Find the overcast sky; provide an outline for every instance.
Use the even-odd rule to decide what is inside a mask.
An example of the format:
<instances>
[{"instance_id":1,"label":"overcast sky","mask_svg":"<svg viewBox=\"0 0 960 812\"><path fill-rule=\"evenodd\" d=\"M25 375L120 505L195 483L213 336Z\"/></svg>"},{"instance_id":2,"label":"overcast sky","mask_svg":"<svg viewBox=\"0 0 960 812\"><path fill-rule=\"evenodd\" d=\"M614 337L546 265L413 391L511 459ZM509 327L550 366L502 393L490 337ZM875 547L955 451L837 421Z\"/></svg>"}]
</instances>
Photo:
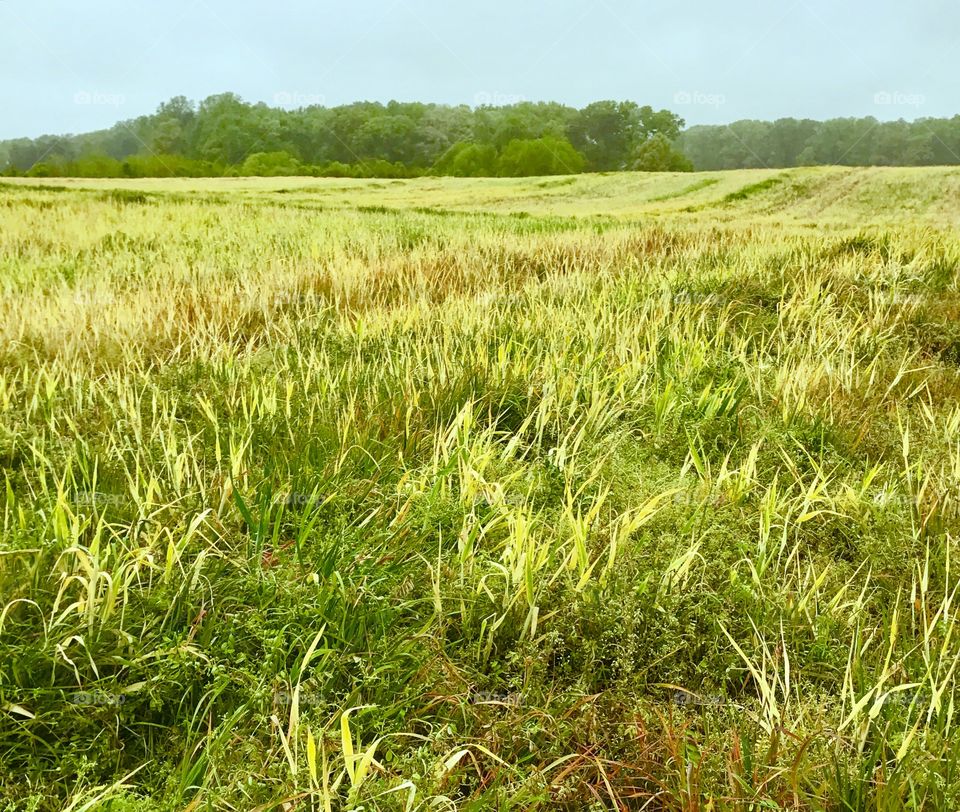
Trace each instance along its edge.
<instances>
[{"instance_id":1,"label":"overcast sky","mask_svg":"<svg viewBox=\"0 0 960 812\"><path fill-rule=\"evenodd\" d=\"M353 0L349 2L182 0L155 2L108 0L0 0L0 138L87 131L153 111L160 102L178 94L195 100L230 90L249 100L290 107L318 103L330 106L357 100L412 100L472 104L551 99L577 106L602 98L629 99L675 110L690 123L724 123L743 118L874 116L883 120L960 114L960 3L955 0L782 0L654 0L490 0L460 4L447 0Z\"/></svg>"}]
</instances>

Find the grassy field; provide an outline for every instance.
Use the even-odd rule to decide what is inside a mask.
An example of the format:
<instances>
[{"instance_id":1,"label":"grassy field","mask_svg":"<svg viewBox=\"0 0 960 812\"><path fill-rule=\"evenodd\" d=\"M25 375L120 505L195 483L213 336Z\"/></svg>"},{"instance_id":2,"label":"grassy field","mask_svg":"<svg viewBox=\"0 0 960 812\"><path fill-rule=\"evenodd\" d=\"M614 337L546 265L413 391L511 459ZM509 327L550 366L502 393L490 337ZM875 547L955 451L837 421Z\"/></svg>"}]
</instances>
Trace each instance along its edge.
<instances>
[{"instance_id":1,"label":"grassy field","mask_svg":"<svg viewBox=\"0 0 960 812\"><path fill-rule=\"evenodd\" d=\"M959 808L957 538L960 522L960 169L819 169L498 180L341 181L316 179L4 182L0 188L0 810L146 810L831 809Z\"/></svg>"},{"instance_id":2,"label":"grassy field","mask_svg":"<svg viewBox=\"0 0 960 812\"><path fill-rule=\"evenodd\" d=\"M494 179L424 178L412 180L370 180L292 178L140 179L136 180L54 179L47 181L7 179L7 183L65 189L138 191L150 194L204 193L223 203L239 199L329 209L379 206L425 213L463 212L491 212L586 217L632 217L699 213L711 223L726 222L742 223L744 217L806 228L852 229L864 224L904 225L904 220L941 227L960 227L960 167L934 168L867 168L813 167L800 169L659 174L651 173L603 174L527 179Z\"/></svg>"}]
</instances>

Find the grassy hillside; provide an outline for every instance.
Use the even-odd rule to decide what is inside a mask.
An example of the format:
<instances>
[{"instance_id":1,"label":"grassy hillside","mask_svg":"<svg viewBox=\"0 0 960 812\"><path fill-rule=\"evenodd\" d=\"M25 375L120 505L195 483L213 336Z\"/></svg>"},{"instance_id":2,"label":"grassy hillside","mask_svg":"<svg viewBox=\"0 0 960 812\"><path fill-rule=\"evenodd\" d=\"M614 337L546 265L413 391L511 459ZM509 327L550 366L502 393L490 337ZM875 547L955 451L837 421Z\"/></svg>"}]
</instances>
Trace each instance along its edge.
<instances>
[{"instance_id":1,"label":"grassy hillside","mask_svg":"<svg viewBox=\"0 0 960 812\"><path fill-rule=\"evenodd\" d=\"M956 537L960 527L960 206L958 169L818 169L509 180L321 181L310 179L4 183L0 192L0 810L493 809L958 808Z\"/></svg>"}]
</instances>

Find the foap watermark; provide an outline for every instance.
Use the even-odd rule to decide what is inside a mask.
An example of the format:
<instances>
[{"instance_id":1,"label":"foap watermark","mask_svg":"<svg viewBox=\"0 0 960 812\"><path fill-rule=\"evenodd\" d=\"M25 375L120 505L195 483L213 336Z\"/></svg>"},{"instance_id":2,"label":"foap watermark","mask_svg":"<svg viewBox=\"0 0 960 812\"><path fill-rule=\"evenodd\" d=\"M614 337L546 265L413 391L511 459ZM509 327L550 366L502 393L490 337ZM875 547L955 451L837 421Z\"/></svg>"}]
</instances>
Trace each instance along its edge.
<instances>
[{"instance_id":1,"label":"foap watermark","mask_svg":"<svg viewBox=\"0 0 960 812\"><path fill-rule=\"evenodd\" d=\"M718 108L726 104L727 99L723 93L711 92L681 90L674 93L674 104L686 106L701 106Z\"/></svg>"},{"instance_id":2,"label":"foap watermark","mask_svg":"<svg viewBox=\"0 0 960 812\"><path fill-rule=\"evenodd\" d=\"M743 697L735 699L715 694L700 694L684 688L677 688L669 697L656 699L659 704L667 704L686 709L731 709L741 712L756 712L762 703L759 697ZM910 685L892 689L885 695L874 700L878 705L887 708L913 708L915 712L919 709L927 709L933 700L932 693L920 686Z\"/></svg>"},{"instance_id":3,"label":"foap watermark","mask_svg":"<svg viewBox=\"0 0 960 812\"><path fill-rule=\"evenodd\" d=\"M733 701L725 697L718 695L701 695L685 690L677 690L672 695L670 701L675 705L685 707L712 707L716 708L725 707L731 707L742 709L745 705Z\"/></svg>"},{"instance_id":4,"label":"foap watermark","mask_svg":"<svg viewBox=\"0 0 960 812\"><path fill-rule=\"evenodd\" d=\"M283 505L288 508L305 508L317 504L323 500L315 493L297 492L293 492L285 497L282 501Z\"/></svg>"},{"instance_id":5,"label":"foap watermark","mask_svg":"<svg viewBox=\"0 0 960 812\"><path fill-rule=\"evenodd\" d=\"M89 290L76 290L70 298L70 301L73 305L87 307L100 307L108 305L112 305L116 303L116 297L103 291Z\"/></svg>"},{"instance_id":6,"label":"foap watermark","mask_svg":"<svg viewBox=\"0 0 960 812\"><path fill-rule=\"evenodd\" d=\"M123 693L98 690L91 691L78 691L69 695L68 700L70 704L87 707L91 706L102 707L110 707L122 705L128 700L128 696Z\"/></svg>"},{"instance_id":7,"label":"foap watermark","mask_svg":"<svg viewBox=\"0 0 960 812\"><path fill-rule=\"evenodd\" d=\"M913 294L901 292L895 292L892 296L890 301L894 305L907 307L918 306L926 303L927 297L917 294Z\"/></svg>"},{"instance_id":8,"label":"foap watermark","mask_svg":"<svg viewBox=\"0 0 960 812\"><path fill-rule=\"evenodd\" d=\"M518 104L526 101L526 97L520 94L510 93L506 93L499 91L478 91L474 97L474 107L495 106L508 106Z\"/></svg>"},{"instance_id":9,"label":"foap watermark","mask_svg":"<svg viewBox=\"0 0 960 812\"><path fill-rule=\"evenodd\" d=\"M320 93L296 90L282 90L274 93L273 98L274 105L283 108L297 108L313 106L324 106L326 102L326 96Z\"/></svg>"},{"instance_id":10,"label":"foap watermark","mask_svg":"<svg viewBox=\"0 0 960 812\"><path fill-rule=\"evenodd\" d=\"M920 107L926 103L926 97L922 94L883 90L875 93L873 99L875 105L882 106Z\"/></svg>"},{"instance_id":11,"label":"foap watermark","mask_svg":"<svg viewBox=\"0 0 960 812\"><path fill-rule=\"evenodd\" d=\"M928 708L932 701L932 693L918 687L917 689L910 688L892 691L882 698L881 704L884 706L898 706L908 708L912 706L916 708Z\"/></svg>"},{"instance_id":12,"label":"foap watermark","mask_svg":"<svg viewBox=\"0 0 960 812\"><path fill-rule=\"evenodd\" d=\"M517 507L522 506L528 501L526 496L520 493L496 492L491 492L487 491L476 494L471 498L468 494L465 498L467 504L477 508L491 507L495 505L509 505Z\"/></svg>"},{"instance_id":13,"label":"foap watermark","mask_svg":"<svg viewBox=\"0 0 960 812\"><path fill-rule=\"evenodd\" d=\"M269 296L268 305L273 309L285 309L316 305L321 299L320 294L313 292L277 291Z\"/></svg>"},{"instance_id":14,"label":"foap watermark","mask_svg":"<svg viewBox=\"0 0 960 812\"><path fill-rule=\"evenodd\" d=\"M890 490L877 490L865 494L867 504L877 508L882 508L897 509L909 511L918 508L918 501L917 497L911 495Z\"/></svg>"},{"instance_id":15,"label":"foap watermark","mask_svg":"<svg viewBox=\"0 0 960 812\"><path fill-rule=\"evenodd\" d=\"M717 504L721 498L708 487L698 486L692 488L680 490L672 496L670 500L674 505L687 508L697 508L712 503Z\"/></svg>"},{"instance_id":16,"label":"foap watermark","mask_svg":"<svg viewBox=\"0 0 960 812\"><path fill-rule=\"evenodd\" d=\"M315 707L321 707L328 704L328 700L318 692L305 689L301 687L298 692L294 689L279 689L275 691L272 696L273 706L281 708L287 708L292 707L295 698L298 706L302 708Z\"/></svg>"},{"instance_id":17,"label":"foap watermark","mask_svg":"<svg viewBox=\"0 0 960 812\"><path fill-rule=\"evenodd\" d=\"M107 106L118 107L126 104L126 98L124 94L104 91L84 90L79 90L73 94L73 100L76 105L89 106Z\"/></svg>"},{"instance_id":18,"label":"foap watermark","mask_svg":"<svg viewBox=\"0 0 960 812\"><path fill-rule=\"evenodd\" d=\"M93 507L102 506L118 506L123 504L127 501L122 494L97 491L83 491L76 493L75 502L78 506L89 506Z\"/></svg>"},{"instance_id":19,"label":"foap watermark","mask_svg":"<svg viewBox=\"0 0 960 812\"><path fill-rule=\"evenodd\" d=\"M522 704L522 698L519 693L511 692L471 691L469 698L470 704L496 704L517 707Z\"/></svg>"},{"instance_id":20,"label":"foap watermark","mask_svg":"<svg viewBox=\"0 0 960 812\"><path fill-rule=\"evenodd\" d=\"M672 294L672 300L674 304L682 304L713 307L722 307L728 303L728 299L721 295L713 293L701 293L690 291L682 291Z\"/></svg>"}]
</instances>

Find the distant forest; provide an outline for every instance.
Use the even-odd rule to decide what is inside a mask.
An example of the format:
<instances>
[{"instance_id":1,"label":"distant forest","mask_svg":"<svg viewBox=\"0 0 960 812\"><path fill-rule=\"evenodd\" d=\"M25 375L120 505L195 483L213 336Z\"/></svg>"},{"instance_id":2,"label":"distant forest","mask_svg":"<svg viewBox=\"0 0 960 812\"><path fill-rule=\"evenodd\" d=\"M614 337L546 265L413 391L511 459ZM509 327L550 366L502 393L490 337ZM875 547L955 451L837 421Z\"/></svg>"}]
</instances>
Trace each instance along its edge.
<instances>
[{"instance_id":1,"label":"distant forest","mask_svg":"<svg viewBox=\"0 0 960 812\"><path fill-rule=\"evenodd\" d=\"M510 177L612 171L680 171L829 164L854 165L927 165L960 164L960 118L883 122L872 119L740 121L727 126L696 126L685 129L685 121L675 113L629 102L599 101L578 109L555 103L524 103L478 107L392 102L387 104L364 102L330 108L315 106L292 110L247 103L232 93L211 96L198 104L179 96L160 105L156 113L119 123L109 129L81 135L49 136L0 142L0 172L6 175L100 177L242 176L307 175L341 177L409 177L434 175Z\"/></svg>"},{"instance_id":2,"label":"distant forest","mask_svg":"<svg viewBox=\"0 0 960 812\"><path fill-rule=\"evenodd\" d=\"M919 119L913 122L904 121L880 122L873 117L832 119L823 122L788 118L772 122L744 120L725 126L694 126L682 132L674 144L699 170L747 168L781 168L809 165L898 166L960 165L960 115L947 119Z\"/></svg>"}]
</instances>

